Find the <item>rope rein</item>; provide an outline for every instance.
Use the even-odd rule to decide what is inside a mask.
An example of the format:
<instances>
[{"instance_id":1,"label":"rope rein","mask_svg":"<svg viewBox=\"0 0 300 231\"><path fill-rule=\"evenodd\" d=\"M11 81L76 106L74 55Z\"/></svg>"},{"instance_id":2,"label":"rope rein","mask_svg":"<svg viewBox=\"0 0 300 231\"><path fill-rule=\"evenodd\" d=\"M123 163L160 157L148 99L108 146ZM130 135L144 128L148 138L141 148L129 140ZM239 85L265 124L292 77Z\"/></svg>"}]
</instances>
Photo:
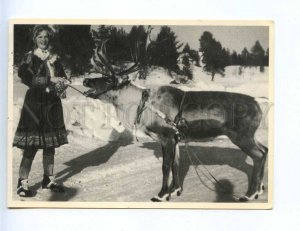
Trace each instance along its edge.
<instances>
[{"instance_id":1,"label":"rope rein","mask_svg":"<svg viewBox=\"0 0 300 231\"><path fill-rule=\"evenodd\" d=\"M71 88L85 96L84 92L83 92L69 84L66 85Z\"/></svg>"},{"instance_id":2,"label":"rope rein","mask_svg":"<svg viewBox=\"0 0 300 231\"><path fill-rule=\"evenodd\" d=\"M194 162L189 151L188 144L189 143L185 142L185 146L186 152L191 163L192 164L199 179L205 187L212 191L219 193L230 195L232 195L234 198L239 199L241 196L234 193L230 190L215 177L200 159L194 153L193 155L205 170L208 174L208 175L200 168L199 168L202 174L203 175L211 182L216 185L219 185L223 190L221 191L214 189L206 185L203 181L198 172L198 167Z\"/></svg>"}]
</instances>

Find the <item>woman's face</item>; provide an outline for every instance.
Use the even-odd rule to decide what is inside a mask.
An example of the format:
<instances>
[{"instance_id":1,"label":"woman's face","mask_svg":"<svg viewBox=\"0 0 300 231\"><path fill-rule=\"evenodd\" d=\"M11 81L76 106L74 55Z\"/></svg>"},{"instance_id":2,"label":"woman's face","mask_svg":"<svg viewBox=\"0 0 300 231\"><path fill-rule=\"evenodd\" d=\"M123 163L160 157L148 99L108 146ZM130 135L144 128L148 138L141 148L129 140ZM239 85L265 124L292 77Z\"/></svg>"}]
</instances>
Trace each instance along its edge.
<instances>
[{"instance_id":1,"label":"woman's face","mask_svg":"<svg viewBox=\"0 0 300 231\"><path fill-rule=\"evenodd\" d=\"M49 36L47 31L44 30L40 32L36 38L36 41L37 47L43 50L46 50L48 48L49 44Z\"/></svg>"}]
</instances>

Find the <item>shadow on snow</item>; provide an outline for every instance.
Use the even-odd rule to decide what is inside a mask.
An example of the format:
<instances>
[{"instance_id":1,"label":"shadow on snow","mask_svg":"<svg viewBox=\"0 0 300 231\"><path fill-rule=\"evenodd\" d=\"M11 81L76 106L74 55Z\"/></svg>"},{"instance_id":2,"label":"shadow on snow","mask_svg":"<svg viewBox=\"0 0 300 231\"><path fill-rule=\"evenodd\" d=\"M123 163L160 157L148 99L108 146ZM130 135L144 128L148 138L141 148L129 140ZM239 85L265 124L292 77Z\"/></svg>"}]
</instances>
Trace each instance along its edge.
<instances>
[{"instance_id":1,"label":"shadow on snow","mask_svg":"<svg viewBox=\"0 0 300 231\"><path fill-rule=\"evenodd\" d=\"M189 154L190 152L194 163L197 163L197 166L201 167L199 161L200 160L204 166L213 165L226 165L239 170L247 175L248 179L248 185L251 178L252 169L252 165L247 164L245 161L247 156L241 150L232 148L208 147L202 147L194 145L189 146ZM73 176L78 174L87 167L98 166L107 162L120 147L132 144L133 139L132 135L125 131L117 141L110 142L106 145L84 154L65 163L68 167L56 174L58 182L64 182ZM220 184L214 184L214 189L210 188L210 190L215 191L216 195L216 202L232 202L237 200L233 197L234 189L234 185L227 179L219 179ZM184 146L180 146L180 159L179 176L182 186L192 163L191 163ZM49 201L65 201L69 200L75 196L78 190L74 188L66 188L66 193L62 194L54 194L50 197ZM156 142L145 142L147 143L142 143L141 148L152 150L156 158L162 157L161 146ZM226 189L226 193L224 193L224 188Z\"/></svg>"},{"instance_id":2,"label":"shadow on snow","mask_svg":"<svg viewBox=\"0 0 300 231\"><path fill-rule=\"evenodd\" d=\"M202 164L206 166L213 165L227 165L240 171L246 174L248 181L248 185L250 185L252 170L253 166L246 163L247 154L238 149L222 147L203 147L195 145L189 145L188 150L192 159L193 163L196 164L200 177L199 181L207 188L217 194L215 202L235 202L236 200L233 195L234 193L234 185L227 179L219 179L217 184L201 165ZM188 156L185 146L180 145L179 175L180 181L182 185L192 164ZM141 147L144 148L149 149L154 151L154 154L157 158L162 157L162 152L159 144L154 142L144 143ZM203 180L207 180L203 174L202 175L203 171L211 180L214 185L213 187L207 185ZM198 169L201 167L202 171Z\"/></svg>"}]
</instances>

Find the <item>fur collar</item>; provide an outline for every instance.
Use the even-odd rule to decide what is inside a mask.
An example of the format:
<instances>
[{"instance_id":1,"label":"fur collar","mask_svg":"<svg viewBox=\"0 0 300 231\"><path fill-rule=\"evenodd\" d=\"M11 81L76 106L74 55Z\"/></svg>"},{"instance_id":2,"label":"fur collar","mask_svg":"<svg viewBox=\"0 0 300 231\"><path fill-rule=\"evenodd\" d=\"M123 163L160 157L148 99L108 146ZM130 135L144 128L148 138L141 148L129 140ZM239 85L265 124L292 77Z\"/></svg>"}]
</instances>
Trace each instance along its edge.
<instances>
[{"instance_id":1,"label":"fur collar","mask_svg":"<svg viewBox=\"0 0 300 231\"><path fill-rule=\"evenodd\" d=\"M39 48L38 48L33 51L33 54L40 58L40 59L44 61L44 60L48 59L48 61L51 65L52 64L58 59L58 55L54 54L53 54L48 50L43 50Z\"/></svg>"},{"instance_id":2,"label":"fur collar","mask_svg":"<svg viewBox=\"0 0 300 231\"><path fill-rule=\"evenodd\" d=\"M45 60L50 56L50 52L47 50L43 50L39 48L38 48L34 50L33 53L35 55L40 58L40 59L44 61Z\"/></svg>"}]
</instances>

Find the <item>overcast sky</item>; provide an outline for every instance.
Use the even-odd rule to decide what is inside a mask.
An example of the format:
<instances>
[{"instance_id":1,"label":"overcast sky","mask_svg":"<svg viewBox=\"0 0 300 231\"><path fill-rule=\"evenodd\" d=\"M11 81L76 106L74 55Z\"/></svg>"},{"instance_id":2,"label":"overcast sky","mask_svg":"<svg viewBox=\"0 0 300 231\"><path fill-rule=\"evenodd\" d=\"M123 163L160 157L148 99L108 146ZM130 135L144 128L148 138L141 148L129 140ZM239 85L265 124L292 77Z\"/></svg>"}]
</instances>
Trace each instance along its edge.
<instances>
[{"instance_id":1,"label":"overcast sky","mask_svg":"<svg viewBox=\"0 0 300 231\"><path fill-rule=\"evenodd\" d=\"M252 47L258 39L265 51L269 46L269 32L268 27L264 26L170 26L175 33L178 37L181 42L188 43L192 49L199 50L199 39L204 31L208 31L212 33L215 39L221 42L222 46L231 50L231 51L236 50L239 54L245 46L250 52L251 47ZM160 26L152 26L155 28L152 32L152 39L156 39L155 38L160 29ZM122 26L125 30L129 32L132 26Z\"/></svg>"},{"instance_id":2,"label":"overcast sky","mask_svg":"<svg viewBox=\"0 0 300 231\"><path fill-rule=\"evenodd\" d=\"M258 39L262 46L266 50L269 46L269 35L268 27L264 27L236 26L184 26L172 26L173 31L175 32L179 40L184 42L188 42L191 48L195 49L199 49L199 39L204 31L208 31L212 33L215 39L221 42L222 46L231 50L236 50L239 54L245 46L249 51Z\"/></svg>"}]
</instances>

